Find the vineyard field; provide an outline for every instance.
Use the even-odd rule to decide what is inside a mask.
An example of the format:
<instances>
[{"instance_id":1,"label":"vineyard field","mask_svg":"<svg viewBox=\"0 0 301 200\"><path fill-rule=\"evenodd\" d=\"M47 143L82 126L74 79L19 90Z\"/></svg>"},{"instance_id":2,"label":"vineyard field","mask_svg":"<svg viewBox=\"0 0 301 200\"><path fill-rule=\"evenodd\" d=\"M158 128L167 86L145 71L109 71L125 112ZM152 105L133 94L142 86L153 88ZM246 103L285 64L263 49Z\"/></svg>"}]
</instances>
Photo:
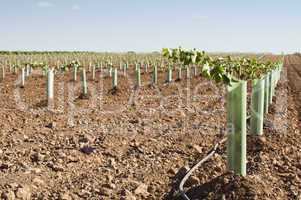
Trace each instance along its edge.
<instances>
[{"instance_id":1,"label":"vineyard field","mask_svg":"<svg viewBox=\"0 0 301 200\"><path fill-rule=\"evenodd\" d=\"M24 88L20 87L21 75L20 69L16 74L7 70L5 76L0 83L0 190L1 199L10 199L16 195L24 199L125 199L129 200L150 199L180 200L177 186L187 169L205 156L208 152L226 133L227 114L226 109L226 86L207 79L191 70L188 78L184 69L181 80L176 80L178 71L172 71L172 81L168 83L166 69L158 69L158 84L152 84L152 68L145 69L141 66L141 86L137 87L135 65L130 63L125 76L117 61L114 66L118 69L118 87L112 90L112 77L108 68L96 68L94 76L91 67L86 62L88 90L88 98L81 98L82 78L79 71L75 82L72 71L63 72L59 71L55 72L53 108L49 109L47 102L47 78L40 69L34 69L26 79ZM222 144L215 155L190 176L185 186L187 195L192 199L301 199L301 134L301 56L298 54L284 55L284 66L269 112L265 117L263 137L247 135L247 176L241 177L227 171L226 145ZM247 55L251 58L256 57L266 61L278 61L280 56L272 55ZM153 55L139 55L143 58L148 57L154 60L161 56ZM80 58L86 61L95 55ZM48 63L56 66L55 58ZM57 54L58 59L66 56Z\"/></svg>"}]
</instances>

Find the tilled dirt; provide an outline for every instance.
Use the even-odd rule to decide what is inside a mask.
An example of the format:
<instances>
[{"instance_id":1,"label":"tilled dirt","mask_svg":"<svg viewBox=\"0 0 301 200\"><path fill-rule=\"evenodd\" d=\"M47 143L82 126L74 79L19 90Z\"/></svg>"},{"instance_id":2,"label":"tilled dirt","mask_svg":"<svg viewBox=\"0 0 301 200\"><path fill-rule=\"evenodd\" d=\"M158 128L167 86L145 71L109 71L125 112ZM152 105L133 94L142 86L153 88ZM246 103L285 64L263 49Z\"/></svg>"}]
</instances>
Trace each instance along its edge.
<instances>
[{"instance_id":1,"label":"tilled dirt","mask_svg":"<svg viewBox=\"0 0 301 200\"><path fill-rule=\"evenodd\" d=\"M0 193L2 199L156 199L180 199L177 190L179 181L185 172L184 166L191 166L202 158L225 133L225 89L200 77L195 77L168 84L164 83L166 74L159 73L159 85L155 87L149 85L150 73L142 74L143 86L138 89L134 88L134 74L130 73L127 78L120 76L117 94L111 94L111 78L106 76L101 79L98 71L95 81L89 80L90 98L80 99L80 81L73 83L71 75L56 74L54 109L47 110L45 77L35 74L28 78L24 90L15 85L18 78L16 75L8 75L4 82L0 82L0 146ZM264 137L248 136L248 176L243 178L227 172L226 163L225 146L221 146L216 155L202 166L189 180L186 186L188 196L192 199L301 199L300 132L298 126L298 110L296 102L299 86L287 81L286 68L290 79L292 67L290 63L296 56L287 56L285 62L285 70L277 89L275 98L265 122ZM300 59L297 64L301 65Z\"/></svg>"},{"instance_id":2,"label":"tilled dirt","mask_svg":"<svg viewBox=\"0 0 301 200\"><path fill-rule=\"evenodd\" d=\"M299 127L301 127L301 84L301 54L297 54L290 56L286 57L286 62L289 69L288 74L290 87L292 88L293 92L292 94L295 99L296 105L297 110L298 108L299 114Z\"/></svg>"}]
</instances>

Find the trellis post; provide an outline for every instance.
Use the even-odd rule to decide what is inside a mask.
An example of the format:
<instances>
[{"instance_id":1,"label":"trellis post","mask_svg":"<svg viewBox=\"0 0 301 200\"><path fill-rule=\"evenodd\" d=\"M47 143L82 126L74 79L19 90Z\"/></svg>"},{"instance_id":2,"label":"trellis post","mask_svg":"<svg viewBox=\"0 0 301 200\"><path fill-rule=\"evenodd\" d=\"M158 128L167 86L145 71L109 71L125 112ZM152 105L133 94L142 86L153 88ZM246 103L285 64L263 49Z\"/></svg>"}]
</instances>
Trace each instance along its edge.
<instances>
[{"instance_id":1,"label":"trellis post","mask_svg":"<svg viewBox=\"0 0 301 200\"><path fill-rule=\"evenodd\" d=\"M182 70L181 66L179 67L178 68L177 75L177 79L178 81L182 79Z\"/></svg>"},{"instance_id":2,"label":"trellis post","mask_svg":"<svg viewBox=\"0 0 301 200\"><path fill-rule=\"evenodd\" d=\"M1 80L4 80L5 78L5 67L3 65L2 67L1 70L2 68L1 75Z\"/></svg>"},{"instance_id":3,"label":"trellis post","mask_svg":"<svg viewBox=\"0 0 301 200\"><path fill-rule=\"evenodd\" d=\"M152 84L157 84L157 73L158 73L157 69L157 65L155 64L153 68L153 73L152 80Z\"/></svg>"},{"instance_id":4,"label":"trellis post","mask_svg":"<svg viewBox=\"0 0 301 200\"><path fill-rule=\"evenodd\" d=\"M188 66L186 66L186 78L189 79L190 79L190 67Z\"/></svg>"},{"instance_id":5,"label":"trellis post","mask_svg":"<svg viewBox=\"0 0 301 200\"><path fill-rule=\"evenodd\" d=\"M94 64L92 67L92 80L95 80L95 75L96 71L95 66Z\"/></svg>"},{"instance_id":6,"label":"trellis post","mask_svg":"<svg viewBox=\"0 0 301 200\"><path fill-rule=\"evenodd\" d=\"M21 73L21 87L23 88L25 85L25 76L26 76L25 72L25 68L23 67L22 66Z\"/></svg>"},{"instance_id":7,"label":"trellis post","mask_svg":"<svg viewBox=\"0 0 301 200\"><path fill-rule=\"evenodd\" d=\"M77 80L77 67L75 64L73 67L73 81L76 82Z\"/></svg>"},{"instance_id":8,"label":"trellis post","mask_svg":"<svg viewBox=\"0 0 301 200\"><path fill-rule=\"evenodd\" d=\"M141 76L140 67L137 67L136 72L136 87L140 87L141 85Z\"/></svg>"},{"instance_id":9,"label":"trellis post","mask_svg":"<svg viewBox=\"0 0 301 200\"><path fill-rule=\"evenodd\" d=\"M117 85L118 81L117 83L118 79L117 80L118 76L118 73L117 68L114 68L113 71L112 88L113 89L117 89Z\"/></svg>"},{"instance_id":10,"label":"trellis post","mask_svg":"<svg viewBox=\"0 0 301 200\"><path fill-rule=\"evenodd\" d=\"M48 106L51 106L53 104L54 94L54 69L49 69L47 73L47 96Z\"/></svg>"},{"instance_id":11,"label":"trellis post","mask_svg":"<svg viewBox=\"0 0 301 200\"><path fill-rule=\"evenodd\" d=\"M171 83L172 81L172 68L170 65L167 70L168 70L167 73L167 77L166 81L167 83Z\"/></svg>"},{"instance_id":12,"label":"trellis post","mask_svg":"<svg viewBox=\"0 0 301 200\"><path fill-rule=\"evenodd\" d=\"M87 97L88 95L87 81L86 76L86 71L84 67L82 70L81 76L82 86L82 93L83 97Z\"/></svg>"}]
</instances>

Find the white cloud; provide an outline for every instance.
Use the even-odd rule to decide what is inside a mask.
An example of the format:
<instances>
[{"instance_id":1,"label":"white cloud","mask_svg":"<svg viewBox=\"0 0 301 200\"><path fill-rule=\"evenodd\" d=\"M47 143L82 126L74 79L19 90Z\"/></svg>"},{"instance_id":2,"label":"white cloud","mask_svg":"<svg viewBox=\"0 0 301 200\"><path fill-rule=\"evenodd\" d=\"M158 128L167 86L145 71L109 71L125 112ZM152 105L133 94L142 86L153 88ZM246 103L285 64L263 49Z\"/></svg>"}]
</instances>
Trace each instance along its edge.
<instances>
[{"instance_id":1,"label":"white cloud","mask_svg":"<svg viewBox=\"0 0 301 200\"><path fill-rule=\"evenodd\" d=\"M76 4L72 6L71 9L75 11L80 10L80 6Z\"/></svg>"},{"instance_id":2,"label":"white cloud","mask_svg":"<svg viewBox=\"0 0 301 200\"><path fill-rule=\"evenodd\" d=\"M43 8L49 8L54 6L54 4L50 2L46 1L39 1L38 3L37 1L37 6Z\"/></svg>"}]
</instances>

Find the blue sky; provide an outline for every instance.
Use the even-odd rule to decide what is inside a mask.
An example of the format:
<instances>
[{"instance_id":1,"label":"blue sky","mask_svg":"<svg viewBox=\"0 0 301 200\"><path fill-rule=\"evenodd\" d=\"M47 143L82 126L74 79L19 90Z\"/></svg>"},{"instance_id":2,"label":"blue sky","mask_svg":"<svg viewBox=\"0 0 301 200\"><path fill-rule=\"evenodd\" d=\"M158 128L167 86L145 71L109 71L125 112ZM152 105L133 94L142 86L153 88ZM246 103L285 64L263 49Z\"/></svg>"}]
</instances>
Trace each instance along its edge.
<instances>
[{"instance_id":1,"label":"blue sky","mask_svg":"<svg viewBox=\"0 0 301 200\"><path fill-rule=\"evenodd\" d=\"M176 47L195 48L210 51L273 52L277 53L301 51L301 0L255 0L249 1L239 0L131 0L6 0L0 0L0 50L70 50L105 51L126 51L131 50L143 52L159 50L163 47Z\"/></svg>"}]
</instances>

